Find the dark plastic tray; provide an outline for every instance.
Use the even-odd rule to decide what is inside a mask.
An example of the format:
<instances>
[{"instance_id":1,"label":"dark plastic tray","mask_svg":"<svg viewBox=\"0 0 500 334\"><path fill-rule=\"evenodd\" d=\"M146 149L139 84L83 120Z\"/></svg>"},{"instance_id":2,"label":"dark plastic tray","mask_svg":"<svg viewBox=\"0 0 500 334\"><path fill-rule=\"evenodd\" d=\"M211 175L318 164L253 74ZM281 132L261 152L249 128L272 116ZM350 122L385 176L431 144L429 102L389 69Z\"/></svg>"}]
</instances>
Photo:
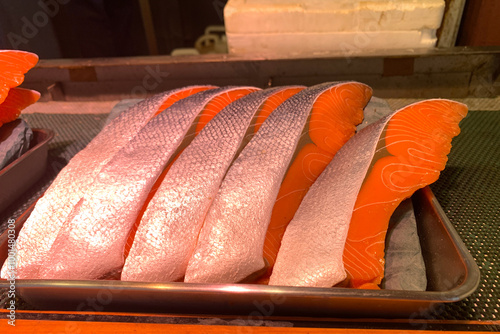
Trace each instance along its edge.
<instances>
[{"instance_id":1,"label":"dark plastic tray","mask_svg":"<svg viewBox=\"0 0 500 334\"><path fill-rule=\"evenodd\" d=\"M343 288L321 288L281 287L251 284L224 284L150 283L90 280L86 281L52 280L16 280L16 289L25 300L39 308L51 310L147 312L164 313L207 314L217 315L236 314L252 317L273 316L357 317L383 317L387 318L408 317L416 318L423 317L428 309L438 304L458 301L469 295L477 288L479 281L479 269L441 208L429 187L416 192L412 198L415 209L424 259L427 268L428 284L427 291L358 290ZM3 263L7 256L7 232L0 236L0 261ZM16 221L16 231L18 232L31 211L31 208ZM0 287L7 287L8 283L4 280L0 280Z\"/></svg>"},{"instance_id":2,"label":"dark plastic tray","mask_svg":"<svg viewBox=\"0 0 500 334\"><path fill-rule=\"evenodd\" d=\"M30 149L17 159L0 170L0 212L2 211L33 185L44 173L46 168L47 163L48 143L54 136L54 131L45 129L33 129L33 138L30 144Z\"/></svg>"}]
</instances>

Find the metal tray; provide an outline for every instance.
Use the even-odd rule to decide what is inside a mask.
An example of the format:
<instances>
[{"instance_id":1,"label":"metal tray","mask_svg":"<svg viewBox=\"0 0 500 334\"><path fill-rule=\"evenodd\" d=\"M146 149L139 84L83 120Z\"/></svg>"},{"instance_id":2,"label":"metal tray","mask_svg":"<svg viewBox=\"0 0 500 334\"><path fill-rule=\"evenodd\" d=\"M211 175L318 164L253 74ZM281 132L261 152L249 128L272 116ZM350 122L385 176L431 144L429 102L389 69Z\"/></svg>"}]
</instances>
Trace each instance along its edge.
<instances>
[{"instance_id":1,"label":"metal tray","mask_svg":"<svg viewBox=\"0 0 500 334\"><path fill-rule=\"evenodd\" d=\"M343 288L317 288L283 287L249 284L227 284L149 283L112 281L16 280L15 285L16 290L26 301L39 308L51 310L145 312L224 315L231 314L241 315L246 319L260 319L271 316L359 317L380 317L387 318L408 317L417 318L425 316L427 310L438 304L458 301L469 295L477 288L479 281L479 269L444 213L430 189L427 187L415 193L412 198L415 209L428 280L427 291L358 290ZM0 237L0 262L7 258L7 232ZM29 210L16 221L16 234L31 211ZM8 282L0 279L0 288L8 286Z\"/></svg>"},{"instance_id":2,"label":"metal tray","mask_svg":"<svg viewBox=\"0 0 500 334\"><path fill-rule=\"evenodd\" d=\"M55 136L52 130L34 128L33 130L33 138L30 144L30 149L17 159L0 170L0 213L9 205L27 190L42 176L45 171L47 162L48 143Z\"/></svg>"}]
</instances>

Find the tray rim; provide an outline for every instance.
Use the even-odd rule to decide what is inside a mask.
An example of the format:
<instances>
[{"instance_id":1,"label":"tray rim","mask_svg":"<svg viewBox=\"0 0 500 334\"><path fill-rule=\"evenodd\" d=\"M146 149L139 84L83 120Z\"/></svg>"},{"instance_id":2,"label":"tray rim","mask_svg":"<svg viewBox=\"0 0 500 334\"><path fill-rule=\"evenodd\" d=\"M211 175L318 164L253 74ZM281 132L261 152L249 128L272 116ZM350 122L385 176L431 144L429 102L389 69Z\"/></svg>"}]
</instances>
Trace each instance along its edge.
<instances>
[{"instance_id":1,"label":"tray rim","mask_svg":"<svg viewBox=\"0 0 500 334\"><path fill-rule=\"evenodd\" d=\"M48 148L49 142L54 138L55 134L53 130L38 128L31 128L33 135L29 145L29 149L16 159L0 170L0 187L4 192L0 198L0 211L3 211L38 181L43 175L47 166Z\"/></svg>"},{"instance_id":2,"label":"tray rim","mask_svg":"<svg viewBox=\"0 0 500 334\"><path fill-rule=\"evenodd\" d=\"M477 265L443 210L429 186L418 190L430 203L443 224L466 268L466 274L461 284L449 290L443 291L426 291L370 290L343 288L336 287L332 288L300 287L273 286L254 284L204 284L177 282L165 283L156 283L110 280L49 280L27 279L16 279L16 289L41 289L54 288L63 290L68 289L78 289L87 290L104 289L112 291L130 290L137 292L169 291L175 293L232 295L237 294L273 296L277 294L284 297L343 298L369 300L384 300L413 301L431 303L447 303L459 301L473 293L479 285L480 273ZM16 220L16 228L19 230L34 206L35 202ZM8 287L9 281L0 278L0 288ZM6 242L7 230L0 237L0 245Z\"/></svg>"},{"instance_id":3,"label":"tray rim","mask_svg":"<svg viewBox=\"0 0 500 334\"><path fill-rule=\"evenodd\" d=\"M8 172L17 166L17 165L31 156L33 152L38 150L42 146L46 144L52 140L55 135L54 131L50 129L38 128L32 128L33 134L33 142L35 139L35 133L43 134L45 137L41 139L41 140L37 142L24 153L19 157L10 163L0 170L0 177L1 177Z\"/></svg>"}]
</instances>

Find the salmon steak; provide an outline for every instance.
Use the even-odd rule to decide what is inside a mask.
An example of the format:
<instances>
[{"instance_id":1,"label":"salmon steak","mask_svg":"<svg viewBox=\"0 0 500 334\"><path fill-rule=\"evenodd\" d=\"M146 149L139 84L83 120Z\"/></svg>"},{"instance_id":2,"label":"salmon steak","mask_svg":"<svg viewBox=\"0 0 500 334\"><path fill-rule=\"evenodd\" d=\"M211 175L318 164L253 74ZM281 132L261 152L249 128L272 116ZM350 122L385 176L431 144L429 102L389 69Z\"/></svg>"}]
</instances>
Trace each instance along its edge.
<instances>
[{"instance_id":1,"label":"salmon steak","mask_svg":"<svg viewBox=\"0 0 500 334\"><path fill-rule=\"evenodd\" d=\"M109 124L82 150L76 154L60 172L41 198L37 202L32 212L24 224L17 239L17 278L37 278L39 268L58 234L61 227L73 208L78 202L104 165L123 147L135 136L146 123L160 111L164 110L177 101L185 97L207 89L214 88L213 86L197 86L183 88L165 92L144 100L132 106L117 117ZM7 263L2 266L1 277L6 277Z\"/></svg>"},{"instance_id":2,"label":"salmon steak","mask_svg":"<svg viewBox=\"0 0 500 334\"><path fill-rule=\"evenodd\" d=\"M199 133L190 145L183 151L170 168L165 178L148 206L140 224L121 276L122 280L151 281L180 281L184 276L189 259L192 254L207 211L229 166L239 150L253 134L252 121L262 121L262 112L267 101L271 98L281 97L285 99L303 88L280 87L252 93L230 104L217 114Z\"/></svg>"},{"instance_id":3,"label":"salmon steak","mask_svg":"<svg viewBox=\"0 0 500 334\"><path fill-rule=\"evenodd\" d=\"M336 153L354 134L358 125L367 116L363 114L362 109L366 106L372 95L372 88L359 84L348 85L339 85L327 93L321 94L313 104L310 118L297 146L298 147L283 180L274 205L264 244L264 256L268 266L266 275L260 279L260 283L266 283L272 271L284 232L310 187L324 170Z\"/></svg>"},{"instance_id":4,"label":"salmon steak","mask_svg":"<svg viewBox=\"0 0 500 334\"><path fill-rule=\"evenodd\" d=\"M7 97L8 93L11 88L19 86L24 80L24 75L38 63L38 55L28 52L16 50L0 50L0 106Z\"/></svg>"},{"instance_id":5,"label":"salmon steak","mask_svg":"<svg viewBox=\"0 0 500 334\"><path fill-rule=\"evenodd\" d=\"M367 86L353 81L343 83L326 83L304 89L286 100L268 116L255 135L241 152L229 169L208 211L195 249L187 267L184 281L196 283L234 283L242 281L265 267L263 256L264 242L274 204L284 177L294 156L302 149L299 144L309 129L308 122L317 119L320 124L327 125L332 113L336 116L337 106L334 102L341 101L343 114L341 121L332 128L328 127L322 131L334 131L332 138L337 138L337 133L346 131L353 135L357 124L361 122L363 109L371 96L371 89ZM345 94L348 98L343 99L336 98ZM321 107L315 108L317 102ZM315 135L311 130L309 136Z\"/></svg>"},{"instance_id":6,"label":"salmon steak","mask_svg":"<svg viewBox=\"0 0 500 334\"><path fill-rule=\"evenodd\" d=\"M79 279L97 279L113 272L119 271L124 265L123 250L130 230L136 220L142 206L156 180L170 160L183 146L187 146L194 137L188 135L206 105L214 98L240 88L227 87L206 90L180 100L150 120L100 171L92 183L72 210L63 224L37 275L42 278Z\"/></svg>"},{"instance_id":7,"label":"salmon steak","mask_svg":"<svg viewBox=\"0 0 500 334\"><path fill-rule=\"evenodd\" d=\"M390 217L398 205L417 190L435 181L445 166L453 137L459 134L459 122L467 115L467 107L460 103L448 100L436 99L416 103L399 110L366 127L345 144L310 189L286 230L269 283L273 285L330 287L348 278L348 286L356 288L377 289L383 277L385 238Z\"/></svg>"},{"instance_id":8,"label":"salmon steak","mask_svg":"<svg viewBox=\"0 0 500 334\"><path fill-rule=\"evenodd\" d=\"M0 125L13 121L18 118L22 110L28 106L38 101L40 94L35 91L19 88L14 88L21 84L24 80L24 75L38 63L38 55L29 52L14 50L0 50Z\"/></svg>"},{"instance_id":9,"label":"salmon steak","mask_svg":"<svg viewBox=\"0 0 500 334\"><path fill-rule=\"evenodd\" d=\"M40 93L36 91L32 90L24 89L15 87L9 90L5 99L0 105L0 127L4 124L12 121L18 118L22 110L38 101L40 97Z\"/></svg>"}]
</instances>

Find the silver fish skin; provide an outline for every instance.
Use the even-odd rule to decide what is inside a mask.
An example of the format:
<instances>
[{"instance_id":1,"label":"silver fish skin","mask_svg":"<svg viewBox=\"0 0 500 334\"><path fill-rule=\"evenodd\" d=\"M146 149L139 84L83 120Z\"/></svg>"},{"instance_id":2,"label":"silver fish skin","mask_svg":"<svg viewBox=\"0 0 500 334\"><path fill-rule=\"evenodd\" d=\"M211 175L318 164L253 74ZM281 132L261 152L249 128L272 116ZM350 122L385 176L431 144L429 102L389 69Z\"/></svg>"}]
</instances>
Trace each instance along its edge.
<instances>
[{"instance_id":1,"label":"silver fish skin","mask_svg":"<svg viewBox=\"0 0 500 334\"><path fill-rule=\"evenodd\" d=\"M349 140L340 150L310 189L285 232L274 269L270 278L270 285L322 287L330 287L340 282L346 278L343 257L349 227L354 208L359 192L371 165L379 143L384 143L385 139L381 137L388 123L398 112L416 107L429 111L435 115L448 115L432 104L439 101L441 107L453 108L449 111L456 112L454 118L463 118L466 113L466 106L457 102L446 100L435 99L416 103L394 112L363 129ZM458 130L458 121L451 119L447 121L439 120L443 127L452 127ZM427 152L432 152L431 148L420 145Z\"/></svg>"},{"instance_id":2,"label":"silver fish skin","mask_svg":"<svg viewBox=\"0 0 500 334\"><path fill-rule=\"evenodd\" d=\"M17 250L18 254L16 272L17 277L25 279L36 278L39 268L51 247L63 223L95 178L104 165L124 146L130 141L151 118L168 98L184 90L190 90L201 86L193 86L165 92L144 100L132 106L117 117L100 132L87 146L74 156L60 172L57 177L39 200L20 232L17 241ZM1 272L1 277L5 278L7 274L7 267L5 262ZM206 86L206 88L216 88L213 86Z\"/></svg>"},{"instance_id":3,"label":"silver fish skin","mask_svg":"<svg viewBox=\"0 0 500 334\"><path fill-rule=\"evenodd\" d=\"M161 282L181 280L185 273L189 259L192 254L207 211L217 192L227 170L241 146L252 120L264 102L271 96L292 87L280 87L252 93L233 102L216 115L204 128L173 164L155 195L148 206L135 236L134 242L122 272L121 280Z\"/></svg>"},{"instance_id":4,"label":"silver fish skin","mask_svg":"<svg viewBox=\"0 0 500 334\"><path fill-rule=\"evenodd\" d=\"M201 111L210 100L236 88L226 87L201 92L185 98L175 103L169 108L149 121L128 144L124 147L104 166L64 223L45 260L39 271L38 278L55 279L96 279L121 268L124 263L123 252L128 234L153 184L177 149L183 142L184 138Z\"/></svg>"},{"instance_id":5,"label":"silver fish skin","mask_svg":"<svg viewBox=\"0 0 500 334\"><path fill-rule=\"evenodd\" d=\"M185 277L185 282L202 283L237 283L265 266L263 258L263 245L273 206L286 171L289 165L309 116L313 104L320 94L333 87L339 83L325 83L305 89L286 100L268 117L259 130L230 167L208 212L194 253L189 262Z\"/></svg>"},{"instance_id":6,"label":"silver fish skin","mask_svg":"<svg viewBox=\"0 0 500 334\"><path fill-rule=\"evenodd\" d=\"M344 268L342 257L350 221L356 198L371 161L380 136L386 124L392 115L390 115L366 127L354 136L339 150L330 163L310 188L285 232L268 285L323 287L331 287L345 279L347 275Z\"/></svg>"}]
</instances>

